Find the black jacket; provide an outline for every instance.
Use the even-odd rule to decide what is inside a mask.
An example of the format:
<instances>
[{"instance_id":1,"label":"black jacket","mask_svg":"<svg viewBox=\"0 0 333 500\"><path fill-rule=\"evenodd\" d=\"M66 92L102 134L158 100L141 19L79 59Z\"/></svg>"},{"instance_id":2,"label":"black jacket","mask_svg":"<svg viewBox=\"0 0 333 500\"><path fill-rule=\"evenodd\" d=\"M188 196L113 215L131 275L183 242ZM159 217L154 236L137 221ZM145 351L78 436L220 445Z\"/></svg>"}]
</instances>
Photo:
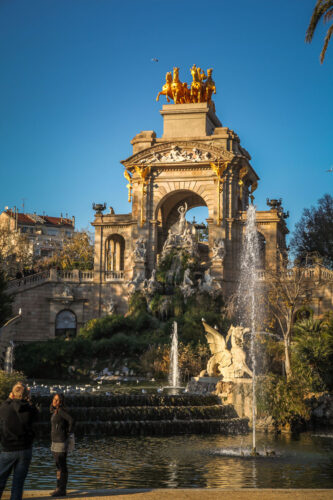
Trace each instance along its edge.
<instances>
[{"instance_id":1,"label":"black jacket","mask_svg":"<svg viewBox=\"0 0 333 500\"><path fill-rule=\"evenodd\" d=\"M1 443L4 451L15 451L28 449L32 447L34 437L33 424L38 420L39 412L34 405L24 400L8 398L0 407L0 431Z\"/></svg>"},{"instance_id":2,"label":"black jacket","mask_svg":"<svg viewBox=\"0 0 333 500\"><path fill-rule=\"evenodd\" d=\"M74 420L65 409L59 407L58 412L51 404L50 410L52 415L51 418L51 441L54 442L62 443L66 442L69 434L73 432Z\"/></svg>"}]
</instances>

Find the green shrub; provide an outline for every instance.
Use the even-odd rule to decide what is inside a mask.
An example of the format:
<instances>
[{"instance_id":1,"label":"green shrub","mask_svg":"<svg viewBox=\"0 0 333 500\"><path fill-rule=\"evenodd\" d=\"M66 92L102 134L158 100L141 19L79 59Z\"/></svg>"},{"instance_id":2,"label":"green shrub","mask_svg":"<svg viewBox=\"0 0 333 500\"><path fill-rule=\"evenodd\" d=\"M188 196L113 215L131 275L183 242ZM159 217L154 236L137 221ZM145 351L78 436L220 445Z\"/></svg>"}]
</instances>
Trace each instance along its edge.
<instances>
[{"instance_id":1,"label":"green shrub","mask_svg":"<svg viewBox=\"0 0 333 500\"><path fill-rule=\"evenodd\" d=\"M257 407L259 416L272 416L274 423L278 427L289 425L291 426L303 419L309 418L309 409L305 403L305 398L306 390L303 383L299 378L295 377L288 380L284 377L270 374L258 380L257 391Z\"/></svg>"},{"instance_id":2,"label":"green shrub","mask_svg":"<svg viewBox=\"0 0 333 500\"><path fill-rule=\"evenodd\" d=\"M109 338L113 335L121 332L126 334L127 333L131 334L135 329L135 323L132 318L119 315L115 314L113 315L105 316L105 317L88 321L84 327L80 329L78 336L86 338L92 340L98 340L104 338Z\"/></svg>"},{"instance_id":3,"label":"green shrub","mask_svg":"<svg viewBox=\"0 0 333 500\"><path fill-rule=\"evenodd\" d=\"M127 335L120 332L115 334L110 338L103 338L99 340L92 340L88 338L78 337L72 340L56 339L43 342L33 342L26 344L17 346L15 350L15 367L21 370L28 378L68 378L69 374L69 367L74 366L78 372L78 376L83 375L87 375L92 368L93 361L98 360L99 364L104 367L114 363L122 364L123 360L132 357L137 358L148 348L148 343L139 339L132 335ZM72 369L71 376L73 376Z\"/></svg>"},{"instance_id":4,"label":"green shrub","mask_svg":"<svg viewBox=\"0 0 333 500\"><path fill-rule=\"evenodd\" d=\"M138 291L131 295L131 296L129 300L129 312L132 317L135 318L142 313L146 313L147 311L147 301L145 297L141 292Z\"/></svg>"},{"instance_id":5,"label":"green shrub","mask_svg":"<svg viewBox=\"0 0 333 500\"><path fill-rule=\"evenodd\" d=\"M303 380L304 385L311 391L321 391L327 389L331 390L333 387L333 324L320 320L314 320L313 317L297 322L294 327L294 333L292 347L292 365L294 374Z\"/></svg>"}]
</instances>

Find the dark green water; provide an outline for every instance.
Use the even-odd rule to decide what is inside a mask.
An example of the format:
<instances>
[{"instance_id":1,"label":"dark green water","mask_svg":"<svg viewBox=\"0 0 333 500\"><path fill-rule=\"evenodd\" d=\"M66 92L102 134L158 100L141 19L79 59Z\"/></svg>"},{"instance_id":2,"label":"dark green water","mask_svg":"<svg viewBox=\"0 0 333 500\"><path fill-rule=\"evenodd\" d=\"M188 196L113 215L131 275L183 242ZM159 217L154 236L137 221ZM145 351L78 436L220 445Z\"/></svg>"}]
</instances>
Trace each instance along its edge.
<instances>
[{"instance_id":1,"label":"dark green water","mask_svg":"<svg viewBox=\"0 0 333 500\"><path fill-rule=\"evenodd\" d=\"M199 436L194 435L163 438L153 437L136 438L136 437L78 439L75 452L69 457L69 488L138 488L197 487L212 488L216 487L261 488L333 488L333 435L305 433L296 438L288 435L274 436L258 435L258 450L263 452L266 448L275 450L276 457L240 457L240 449L246 452L251 446L251 436L243 436L229 437L217 435ZM55 487L55 469L48 443L36 442L34 450L34 456L26 482L26 489L47 489Z\"/></svg>"}]
</instances>

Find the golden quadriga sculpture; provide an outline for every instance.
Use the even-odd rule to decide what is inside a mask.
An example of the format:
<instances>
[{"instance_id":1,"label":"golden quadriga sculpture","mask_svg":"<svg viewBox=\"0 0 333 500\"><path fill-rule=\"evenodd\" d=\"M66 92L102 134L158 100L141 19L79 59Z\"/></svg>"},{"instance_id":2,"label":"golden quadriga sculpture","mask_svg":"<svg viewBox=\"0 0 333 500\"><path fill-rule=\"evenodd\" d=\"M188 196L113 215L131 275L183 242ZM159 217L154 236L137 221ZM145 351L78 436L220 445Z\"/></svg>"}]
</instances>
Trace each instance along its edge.
<instances>
[{"instance_id":1,"label":"golden quadriga sculpture","mask_svg":"<svg viewBox=\"0 0 333 500\"><path fill-rule=\"evenodd\" d=\"M181 82L179 78L179 67L173 67L173 76L170 71L166 75L166 82L162 89L162 91L158 93L156 100L158 101L160 96L164 95L168 101L173 100L175 104L198 103L204 102L211 103L212 93L216 94L216 90L215 83L212 78L212 73L213 69L207 69L207 76L201 68L194 66L190 70L192 77L192 82L190 88L186 82Z\"/></svg>"}]
</instances>

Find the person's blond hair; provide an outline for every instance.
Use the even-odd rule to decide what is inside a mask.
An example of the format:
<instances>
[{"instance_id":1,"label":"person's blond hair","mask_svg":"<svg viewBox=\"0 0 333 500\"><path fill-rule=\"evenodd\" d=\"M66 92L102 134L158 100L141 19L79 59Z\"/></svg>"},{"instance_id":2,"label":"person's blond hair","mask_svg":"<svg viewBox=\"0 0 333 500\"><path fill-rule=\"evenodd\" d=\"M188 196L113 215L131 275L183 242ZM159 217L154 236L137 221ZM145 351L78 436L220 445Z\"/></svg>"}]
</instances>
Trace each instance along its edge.
<instances>
[{"instance_id":1,"label":"person's blond hair","mask_svg":"<svg viewBox=\"0 0 333 500\"><path fill-rule=\"evenodd\" d=\"M28 390L26 385L21 382L17 382L13 387L11 393L14 399L23 399L27 397L28 395Z\"/></svg>"}]
</instances>

